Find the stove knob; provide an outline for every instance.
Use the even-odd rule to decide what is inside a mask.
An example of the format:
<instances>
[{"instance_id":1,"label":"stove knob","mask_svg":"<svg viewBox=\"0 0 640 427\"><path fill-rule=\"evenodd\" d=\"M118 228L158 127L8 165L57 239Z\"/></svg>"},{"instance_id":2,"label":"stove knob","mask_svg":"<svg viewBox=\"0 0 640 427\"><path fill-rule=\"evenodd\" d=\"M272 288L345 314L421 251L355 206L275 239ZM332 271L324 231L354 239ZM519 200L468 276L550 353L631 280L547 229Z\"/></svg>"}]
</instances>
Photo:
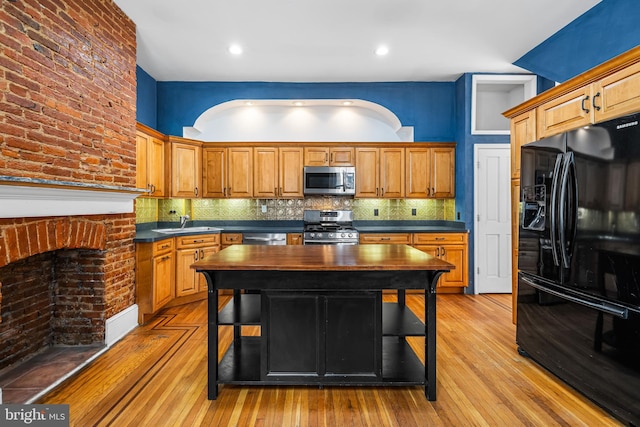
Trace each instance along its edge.
<instances>
[{"instance_id":1,"label":"stove knob","mask_svg":"<svg viewBox=\"0 0 640 427\"><path fill-rule=\"evenodd\" d=\"M335 237L334 236L334 233L328 233L328 237L331 238Z\"/></svg>"},{"instance_id":2,"label":"stove knob","mask_svg":"<svg viewBox=\"0 0 640 427\"><path fill-rule=\"evenodd\" d=\"M309 234L311 238L314 238L315 237L315 233L311 233Z\"/></svg>"},{"instance_id":3,"label":"stove knob","mask_svg":"<svg viewBox=\"0 0 640 427\"><path fill-rule=\"evenodd\" d=\"M348 235L349 238L352 238L353 236L352 232L351 234L350 232Z\"/></svg>"}]
</instances>

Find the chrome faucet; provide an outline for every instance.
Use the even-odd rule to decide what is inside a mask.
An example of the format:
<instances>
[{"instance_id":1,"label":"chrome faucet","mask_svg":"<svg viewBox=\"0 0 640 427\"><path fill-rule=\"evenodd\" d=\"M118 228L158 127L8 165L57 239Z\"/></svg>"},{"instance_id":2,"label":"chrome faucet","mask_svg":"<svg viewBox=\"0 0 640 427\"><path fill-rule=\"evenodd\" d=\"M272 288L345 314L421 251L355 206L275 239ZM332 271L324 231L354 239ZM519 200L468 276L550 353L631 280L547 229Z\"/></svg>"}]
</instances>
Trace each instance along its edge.
<instances>
[{"instance_id":1,"label":"chrome faucet","mask_svg":"<svg viewBox=\"0 0 640 427\"><path fill-rule=\"evenodd\" d=\"M190 218L190 216L188 215L183 215L185 216L180 216L180 228L184 228L186 224L186 223Z\"/></svg>"}]
</instances>

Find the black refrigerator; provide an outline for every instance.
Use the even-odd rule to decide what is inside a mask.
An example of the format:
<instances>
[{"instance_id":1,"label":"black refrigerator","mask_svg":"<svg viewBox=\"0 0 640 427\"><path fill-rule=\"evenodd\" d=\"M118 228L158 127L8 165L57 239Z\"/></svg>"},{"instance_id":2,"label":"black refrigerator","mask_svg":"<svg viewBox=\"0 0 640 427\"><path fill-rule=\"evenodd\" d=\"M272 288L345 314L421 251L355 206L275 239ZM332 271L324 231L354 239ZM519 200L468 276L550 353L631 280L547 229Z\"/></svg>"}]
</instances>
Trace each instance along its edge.
<instances>
[{"instance_id":1,"label":"black refrigerator","mask_svg":"<svg viewBox=\"0 0 640 427\"><path fill-rule=\"evenodd\" d=\"M521 153L521 190L518 258L517 341L520 353L531 358L625 423L640 426L640 115L632 115L543 139L523 146Z\"/></svg>"}]
</instances>

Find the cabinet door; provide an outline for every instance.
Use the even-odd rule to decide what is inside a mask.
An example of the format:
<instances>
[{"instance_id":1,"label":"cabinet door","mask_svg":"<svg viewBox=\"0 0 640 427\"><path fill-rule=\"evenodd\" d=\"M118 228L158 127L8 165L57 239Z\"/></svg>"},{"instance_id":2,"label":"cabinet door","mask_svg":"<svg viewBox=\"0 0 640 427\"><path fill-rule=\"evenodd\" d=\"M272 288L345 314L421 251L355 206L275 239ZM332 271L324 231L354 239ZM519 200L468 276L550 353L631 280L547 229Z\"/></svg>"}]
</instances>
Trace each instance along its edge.
<instances>
[{"instance_id":1,"label":"cabinet door","mask_svg":"<svg viewBox=\"0 0 640 427\"><path fill-rule=\"evenodd\" d=\"M262 354L261 361L262 380L280 376L303 375L310 378L321 374L319 353L321 348L320 338L318 334L318 321L321 314L320 297L316 295L307 295L299 293L285 293L263 292L261 308L262 330Z\"/></svg>"},{"instance_id":2,"label":"cabinet door","mask_svg":"<svg viewBox=\"0 0 640 427\"><path fill-rule=\"evenodd\" d=\"M406 168L405 172L406 190L406 198L428 198L430 194L431 183L430 178L431 160L430 149L426 148L406 148Z\"/></svg>"},{"instance_id":3,"label":"cabinet door","mask_svg":"<svg viewBox=\"0 0 640 427\"><path fill-rule=\"evenodd\" d=\"M171 147L172 163L171 177L172 181L172 189L171 193L172 197L194 198L201 196L202 166L201 167L202 155L201 148L194 145L178 143L173 142Z\"/></svg>"},{"instance_id":4,"label":"cabinet door","mask_svg":"<svg viewBox=\"0 0 640 427\"><path fill-rule=\"evenodd\" d=\"M537 108L537 138L541 138L553 135L569 130L578 128L592 123L593 117L593 109L591 106L591 85L588 85L552 100L544 104Z\"/></svg>"},{"instance_id":5,"label":"cabinet door","mask_svg":"<svg viewBox=\"0 0 640 427\"><path fill-rule=\"evenodd\" d=\"M220 246L216 245L216 246L207 247L198 249L199 253L198 259L202 259L208 256L216 253L220 251ZM204 274L196 272L197 280L198 283L197 290L199 292L207 291L208 285Z\"/></svg>"},{"instance_id":6,"label":"cabinet door","mask_svg":"<svg viewBox=\"0 0 640 427\"><path fill-rule=\"evenodd\" d=\"M374 198L379 197L380 188L379 181L379 152L377 148L356 148L356 192L355 197L362 198Z\"/></svg>"},{"instance_id":7,"label":"cabinet door","mask_svg":"<svg viewBox=\"0 0 640 427\"><path fill-rule=\"evenodd\" d=\"M150 136L138 131L136 135L136 187L139 188L149 190L151 185L148 181L148 159L147 161L148 153L148 147Z\"/></svg>"},{"instance_id":8,"label":"cabinet door","mask_svg":"<svg viewBox=\"0 0 640 427\"><path fill-rule=\"evenodd\" d=\"M640 111L640 63L636 63L600 80L594 84L594 92L592 105L594 109L595 122L599 122L635 112Z\"/></svg>"},{"instance_id":9,"label":"cabinet door","mask_svg":"<svg viewBox=\"0 0 640 427\"><path fill-rule=\"evenodd\" d=\"M278 194L278 159L277 148L271 147L255 147L253 157L254 164L253 173L254 178L253 193L254 197L265 198L275 198Z\"/></svg>"},{"instance_id":10,"label":"cabinet door","mask_svg":"<svg viewBox=\"0 0 640 427\"><path fill-rule=\"evenodd\" d=\"M455 149L451 148L432 148L431 150L431 197L436 198L453 198L455 195Z\"/></svg>"},{"instance_id":11,"label":"cabinet door","mask_svg":"<svg viewBox=\"0 0 640 427\"><path fill-rule=\"evenodd\" d=\"M294 147L286 147L284 148L279 148L279 177L278 196L288 198L300 198L304 197L303 192L303 180L302 176L303 166L303 149Z\"/></svg>"},{"instance_id":12,"label":"cabinet door","mask_svg":"<svg viewBox=\"0 0 640 427\"><path fill-rule=\"evenodd\" d=\"M153 258L153 273L154 281L153 285L152 312L156 311L170 301L175 295L174 287L175 261L174 256L171 252L167 254L158 256Z\"/></svg>"},{"instance_id":13,"label":"cabinet door","mask_svg":"<svg viewBox=\"0 0 640 427\"><path fill-rule=\"evenodd\" d=\"M147 196L162 197L165 195L164 156L164 142L160 139L138 131L136 135L136 184L137 188L144 188L150 190Z\"/></svg>"},{"instance_id":14,"label":"cabinet door","mask_svg":"<svg viewBox=\"0 0 640 427\"><path fill-rule=\"evenodd\" d=\"M303 243L303 238L302 233L288 233L287 236L287 245L302 245Z\"/></svg>"},{"instance_id":15,"label":"cabinet door","mask_svg":"<svg viewBox=\"0 0 640 427\"><path fill-rule=\"evenodd\" d=\"M189 268L191 265L198 260L199 248L193 249L184 249L176 251L176 280L175 284L176 290L175 295L178 297L184 296L196 293L198 291L199 285L197 274L194 269Z\"/></svg>"},{"instance_id":16,"label":"cabinet door","mask_svg":"<svg viewBox=\"0 0 640 427\"><path fill-rule=\"evenodd\" d=\"M227 179L228 183L227 192L227 197L240 198L249 198L253 197L253 149L250 147L231 147L227 149L228 159L228 166Z\"/></svg>"},{"instance_id":17,"label":"cabinet door","mask_svg":"<svg viewBox=\"0 0 640 427\"><path fill-rule=\"evenodd\" d=\"M405 159L404 148L382 148L380 151L380 196L386 198L403 198L405 194Z\"/></svg>"},{"instance_id":18,"label":"cabinet door","mask_svg":"<svg viewBox=\"0 0 640 427\"><path fill-rule=\"evenodd\" d=\"M536 110L532 110L515 117L511 121L511 173L512 179L520 179L521 155L521 148L523 145L536 140Z\"/></svg>"},{"instance_id":19,"label":"cabinet door","mask_svg":"<svg viewBox=\"0 0 640 427\"><path fill-rule=\"evenodd\" d=\"M330 154L329 163L333 166L354 166L355 162L354 149L350 147L338 147L336 148L330 148Z\"/></svg>"},{"instance_id":20,"label":"cabinet door","mask_svg":"<svg viewBox=\"0 0 640 427\"><path fill-rule=\"evenodd\" d=\"M304 147L304 166L329 166L329 148L325 147Z\"/></svg>"},{"instance_id":21,"label":"cabinet door","mask_svg":"<svg viewBox=\"0 0 640 427\"><path fill-rule=\"evenodd\" d=\"M203 197L212 198L224 198L226 195L226 148L205 148L203 151Z\"/></svg>"},{"instance_id":22,"label":"cabinet door","mask_svg":"<svg viewBox=\"0 0 640 427\"><path fill-rule=\"evenodd\" d=\"M447 273L444 273L438 283L438 287L468 287L468 282L467 278L468 270L467 254L466 246L460 245L444 245L440 247L440 258L456 266L456 268Z\"/></svg>"}]
</instances>

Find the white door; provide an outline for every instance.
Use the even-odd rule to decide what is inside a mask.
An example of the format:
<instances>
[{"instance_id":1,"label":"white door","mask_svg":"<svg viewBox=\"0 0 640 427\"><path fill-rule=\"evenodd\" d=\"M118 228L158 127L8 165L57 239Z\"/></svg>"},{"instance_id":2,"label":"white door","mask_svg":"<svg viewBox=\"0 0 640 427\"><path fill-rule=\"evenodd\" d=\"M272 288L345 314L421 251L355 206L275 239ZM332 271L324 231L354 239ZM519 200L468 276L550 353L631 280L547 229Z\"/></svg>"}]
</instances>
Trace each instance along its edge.
<instances>
[{"instance_id":1,"label":"white door","mask_svg":"<svg viewBox=\"0 0 640 427\"><path fill-rule=\"evenodd\" d=\"M475 234L474 242L475 262L475 293L512 293L511 274L511 232L510 177L510 144L475 144L474 149L475 167L474 180L475 186L474 190Z\"/></svg>"}]
</instances>

